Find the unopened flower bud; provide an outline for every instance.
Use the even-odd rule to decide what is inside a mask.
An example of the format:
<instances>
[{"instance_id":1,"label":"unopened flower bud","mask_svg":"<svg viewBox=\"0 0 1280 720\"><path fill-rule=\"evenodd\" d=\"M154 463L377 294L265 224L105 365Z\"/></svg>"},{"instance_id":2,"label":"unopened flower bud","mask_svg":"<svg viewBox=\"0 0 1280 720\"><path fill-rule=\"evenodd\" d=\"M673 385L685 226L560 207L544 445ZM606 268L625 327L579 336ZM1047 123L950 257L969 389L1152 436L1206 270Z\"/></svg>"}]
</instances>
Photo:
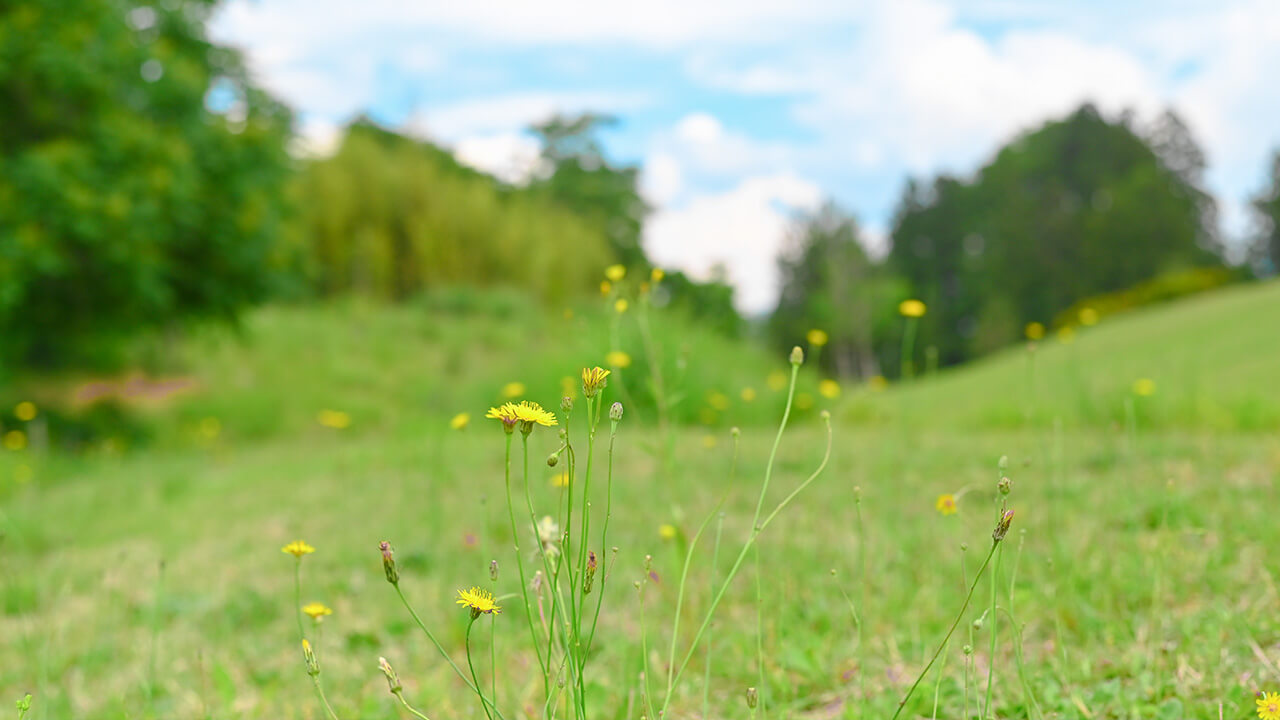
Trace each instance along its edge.
<instances>
[{"instance_id":1,"label":"unopened flower bud","mask_svg":"<svg viewBox=\"0 0 1280 720\"><path fill-rule=\"evenodd\" d=\"M622 419L624 411L623 405L619 402L615 402L610 406L609 416L611 421L616 422L620 421Z\"/></svg>"},{"instance_id":2,"label":"unopened flower bud","mask_svg":"<svg viewBox=\"0 0 1280 720\"><path fill-rule=\"evenodd\" d=\"M562 396L560 407L563 412L568 413L572 411L574 403L571 396L565 395L567 396Z\"/></svg>"},{"instance_id":3,"label":"unopened flower bud","mask_svg":"<svg viewBox=\"0 0 1280 720\"><path fill-rule=\"evenodd\" d=\"M651 570L652 566L652 555L646 555L644 561L644 569L647 571Z\"/></svg>"},{"instance_id":4,"label":"unopened flower bud","mask_svg":"<svg viewBox=\"0 0 1280 720\"><path fill-rule=\"evenodd\" d=\"M1007 477L1002 477L998 483L998 490L1003 495L1008 495L1011 491L1011 480Z\"/></svg>"},{"instance_id":5,"label":"unopened flower bud","mask_svg":"<svg viewBox=\"0 0 1280 720\"><path fill-rule=\"evenodd\" d=\"M393 694L399 694L402 690L402 685L395 670L384 657L379 657L379 668L386 678L388 683L389 691Z\"/></svg>"},{"instance_id":6,"label":"unopened flower bud","mask_svg":"<svg viewBox=\"0 0 1280 720\"><path fill-rule=\"evenodd\" d=\"M732 437L737 438L741 436L741 432L740 427L734 426L730 428L730 433Z\"/></svg>"},{"instance_id":7,"label":"unopened flower bud","mask_svg":"<svg viewBox=\"0 0 1280 720\"><path fill-rule=\"evenodd\" d=\"M963 654L967 656L973 654L973 648L970 644L965 644L962 648Z\"/></svg>"},{"instance_id":8,"label":"unopened flower bud","mask_svg":"<svg viewBox=\"0 0 1280 720\"><path fill-rule=\"evenodd\" d=\"M981 618L976 619L972 622L972 626L974 630L980 630L982 627L984 622L983 618L979 617Z\"/></svg>"},{"instance_id":9,"label":"unopened flower bud","mask_svg":"<svg viewBox=\"0 0 1280 720\"><path fill-rule=\"evenodd\" d=\"M798 366L802 364L804 360L804 351L798 346L794 346L790 355L790 363L794 366Z\"/></svg>"},{"instance_id":10,"label":"unopened flower bud","mask_svg":"<svg viewBox=\"0 0 1280 720\"><path fill-rule=\"evenodd\" d=\"M552 453L547 457L546 464L550 467L555 467L558 463L559 458L557 453Z\"/></svg>"},{"instance_id":11,"label":"unopened flower bud","mask_svg":"<svg viewBox=\"0 0 1280 720\"><path fill-rule=\"evenodd\" d=\"M492 559L489 568L490 577L492 581L496 582L498 578L499 568L497 559Z\"/></svg>"},{"instance_id":12,"label":"unopened flower bud","mask_svg":"<svg viewBox=\"0 0 1280 720\"><path fill-rule=\"evenodd\" d=\"M597 569L597 557L594 551L589 551L583 586L583 591L584 595L588 594L592 591L593 582Z\"/></svg>"},{"instance_id":13,"label":"unopened flower bud","mask_svg":"<svg viewBox=\"0 0 1280 720\"><path fill-rule=\"evenodd\" d=\"M393 551L388 541L381 541L379 545L382 557L386 578L392 585L398 585L399 578L398 571L393 555Z\"/></svg>"},{"instance_id":14,"label":"unopened flower bud","mask_svg":"<svg viewBox=\"0 0 1280 720\"><path fill-rule=\"evenodd\" d=\"M992 535L995 542L1003 540L1009 530L1014 514L1014 510L1010 509L1003 513Z\"/></svg>"},{"instance_id":15,"label":"unopened flower bud","mask_svg":"<svg viewBox=\"0 0 1280 720\"><path fill-rule=\"evenodd\" d=\"M820 418L826 421L830 420L831 415L829 410L824 409L820 413Z\"/></svg>"},{"instance_id":16,"label":"unopened flower bud","mask_svg":"<svg viewBox=\"0 0 1280 720\"><path fill-rule=\"evenodd\" d=\"M567 438L567 430L564 428L560 428L557 434L559 439L564 440Z\"/></svg>"},{"instance_id":17,"label":"unopened flower bud","mask_svg":"<svg viewBox=\"0 0 1280 720\"><path fill-rule=\"evenodd\" d=\"M314 676L318 676L320 672L318 661L310 643L304 637L302 644L304 656L304 660L308 675Z\"/></svg>"},{"instance_id":18,"label":"unopened flower bud","mask_svg":"<svg viewBox=\"0 0 1280 720\"><path fill-rule=\"evenodd\" d=\"M746 702L749 709L756 709L758 702L758 690L754 687L748 687L746 691Z\"/></svg>"}]
</instances>

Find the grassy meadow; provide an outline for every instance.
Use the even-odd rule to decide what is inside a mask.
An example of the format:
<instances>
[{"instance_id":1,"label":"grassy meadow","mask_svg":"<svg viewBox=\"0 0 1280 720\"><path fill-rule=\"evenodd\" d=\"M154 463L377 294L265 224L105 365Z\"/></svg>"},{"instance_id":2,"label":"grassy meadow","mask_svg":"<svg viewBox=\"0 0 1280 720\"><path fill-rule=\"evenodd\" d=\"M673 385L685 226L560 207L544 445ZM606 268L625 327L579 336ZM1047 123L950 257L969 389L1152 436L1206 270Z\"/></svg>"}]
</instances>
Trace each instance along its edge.
<instances>
[{"instance_id":1,"label":"grassy meadow","mask_svg":"<svg viewBox=\"0 0 1280 720\"><path fill-rule=\"evenodd\" d=\"M408 700L430 718L486 717L476 699L409 617L385 579L377 543L393 543L404 593L456 663L464 662L468 615L454 603L458 588L492 588L505 610L476 622L477 676L508 720L542 713L543 682L528 640L504 491L504 432L483 413L511 393L558 411L563 386L616 349L629 356L601 397L626 405L612 461L611 553L599 545L604 606L584 685L593 718L649 717L644 687L664 695L674 618L681 618L677 657L682 657L747 536L786 399L787 358L705 333L683 319L635 307L624 313L589 306L548 312L506 294L456 293L390 309L353 301L321 307L269 307L253 313L236 335L210 331L167 349L154 365L185 388L163 397L127 399L136 434L95 440L77 453L44 452L34 441L0 455L0 698L35 695L29 718L324 718L299 650L290 541L303 538L317 549L301 560L302 602L323 601L334 613L307 627L333 709L340 718L408 718L377 669L380 655L396 666ZM1280 525L1275 519L1280 458L1280 334L1259 329L1280 313L1280 283L1241 287L1121 316L902 385L826 385L812 367L800 368L790 421L774 463L765 510L780 502L821 464L828 437L820 411L831 412L832 453L824 470L760 535L757 547L730 586L663 716L726 718L889 718L946 635L973 584L973 602L899 717L972 718L988 700L996 718L1244 718L1252 715L1256 691L1280 691ZM538 515L554 513L566 491L544 459L560 446L553 427L529 435L529 488ZM1002 500L1017 513L978 583ZM62 389L35 381L20 391L43 407ZM580 389L574 442L583 453ZM670 427L659 422L654 398L662 394ZM954 497L957 513L938 511L944 495ZM637 378L651 378L656 365L665 391ZM748 686L758 688L757 708L744 701ZM593 487L597 523L605 496ZM512 483L525 488L518 455ZM680 574L692 558L682 600Z\"/></svg>"}]
</instances>

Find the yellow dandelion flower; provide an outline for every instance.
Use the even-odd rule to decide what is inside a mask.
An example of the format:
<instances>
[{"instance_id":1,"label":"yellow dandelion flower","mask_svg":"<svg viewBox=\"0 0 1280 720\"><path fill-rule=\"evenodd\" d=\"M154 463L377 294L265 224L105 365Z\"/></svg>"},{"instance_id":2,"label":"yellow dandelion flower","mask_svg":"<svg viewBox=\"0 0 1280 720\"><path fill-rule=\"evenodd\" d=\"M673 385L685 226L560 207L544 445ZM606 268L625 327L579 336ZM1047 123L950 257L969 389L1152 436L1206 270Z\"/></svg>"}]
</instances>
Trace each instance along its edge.
<instances>
[{"instance_id":1,"label":"yellow dandelion flower","mask_svg":"<svg viewBox=\"0 0 1280 720\"><path fill-rule=\"evenodd\" d=\"M512 381L503 386L501 393L504 399L511 399L525 394L526 390L526 386L521 382L517 381Z\"/></svg>"},{"instance_id":2,"label":"yellow dandelion flower","mask_svg":"<svg viewBox=\"0 0 1280 720\"><path fill-rule=\"evenodd\" d=\"M804 410L812 408L814 404L814 399L810 393L803 392L796 395L794 403L797 409Z\"/></svg>"},{"instance_id":3,"label":"yellow dandelion flower","mask_svg":"<svg viewBox=\"0 0 1280 720\"><path fill-rule=\"evenodd\" d=\"M1260 720L1280 720L1280 693L1270 693L1260 692L1256 700L1256 710Z\"/></svg>"},{"instance_id":4,"label":"yellow dandelion flower","mask_svg":"<svg viewBox=\"0 0 1280 720\"><path fill-rule=\"evenodd\" d=\"M551 480L551 484L553 488L564 488L568 487L570 478L568 471L566 471L554 476Z\"/></svg>"},{"instance_id":5,"label":"yellow dandelion flower","mask_svg":"<svg viewBox=\"0 0 1280 720\"><path fill-rule=\"evenodd\" d=\"M608 353L605 358L606 364L613 368L624 369L630 366L632 362L631 356L624 352L619 350L615 350Z\"/></svg>"},{"instance_id":6,"label":"yellow dandelion flower","mask_svg":"<svg viewBox=\"0 0 1280 720\"><path fill-rule=\"evenodd\" d=\"M11 451L18 451L24 449L27 445L27 437L25 433L19 430L12 430L4 434L3 439L3 444L5 448Z\"/></svg>"},{"instance_id":7,"label":"yellow dandelion flower","mask_svg":"<svg viewBox=\"0 0 1280 720\"><path fill-rule=\"evenodd\" d=\"M918 318L924 316L927 309L925 303L917 299L909 299L901 302L898 309L900 314L905 317L914 318Z\"/></svg>"},{"instance_id":8,"label":"yellow dandelion flower","mask_svg":"<svg viewBox=\"0 0 1280 720\"><path fill-rule=\"evenodd\" d=\"M37 413L37 406L32 402L28 401L24 401L17 404L14 410L14 414L17 419L24 422L30 421L36 417Z\"/></svg>"},{"instance_id":9,"label":"yellow dandelion flower","mask_svg":"<svg viewBox=\"0 0 1280 720\"><path fill-rule=\"evenodd\" d=\"M519 420L518 408L515 404L509 402L497 407L491 407L485 416L488 419L499 419L505 429L509 434Z\"/></svg>"},{"instance_id":10,"label":"yellow dandelion flower","mask_svg":"<svg viewBox=\"0 0 1280 720\"><path fill-rule=\"evenodd\" d=\"M602 296L608 296L612 290L612 284L607 280L601 282L600 287L600 292Z\"/></svg>"},{"instance_id":11,"label":"yellow dandelion flower","mask_svg":"<svg viewBox=\"0 0 1280 720\"><path fill-rule=\"evenodd\" d=\"M1025 337L1030 340L1039 340L1044 337L1045 331L1045 327L1042 323L1036 322L1030 322L1025 326L1024 331Z\"/></svg>"},{"instance_id":12,"label":"yellow dandelion flower","mask_svg":"<svg viewBox=\"0 0 1280 720\"><path fill-rule=\"evenodd\" d=\"M707 400L709 405L716 410L723 411L728 409L730 405L730 399L724 394L717 391L713 391L707 394Z\"/></svg>"},{"instance_id":13,"label":"yellow dandelion flower","mask_svg":"<svg viewBox=\"0 0 1280 720\"><path fill-rule=\"evenodd\" d=\"M321 621L323 617L333 614L332 609L319 602L311 602L301 608L302 612L310 617L317 622Z\"/></svg>"},{"instance_id":14,"label":"yellow dandelion flower","mask_svg":"<svg viewBox=\"0 0 1280 720\"><path fill-rule=\"evenodd\" d=\"M468 426L470 419L470 414L465 412L459 412L450 421L450 427L455 430L462 430Z\"/></svg>"},{"instance_id":15,"label":"yellow dandelion flower","mask_svg":"<svg viewBox=\"0 0 1280 720\"><path fill-rule=\"evenodd\" d=\"M291 554L300 559L303 556L315 552L315 548L304 541L300 540L295 540L282 548L282 553Z\"/></svg>"},{"instance_id":16,"label":"yellow dandelion flower","mask_svg":"<svg viewBox=\"0 0 1280 720\"><path fill-rule=\"evenodd\" d=\"M774 391L780 391L786 388L788 381L788 376L783 370L775 370L768 375L766 383L769 388Z\"/></svg>"},{"instance_id":17,"label":"yellow dandelion flower","mask_svg":"<svg viewBox=\"0 0 1280 720\"><path fill-rule=\"evenodd\" d=\"M952 494L948 493L939 495L935 503L935 507L940 514L944 515L950 515L955 514L958 510L956 497Z\"/></svg>"},{"instance_id":18,"label":"yellow dandelion flower","mask_svg":"<svg viewBox=\"0 0 1280 720\"><path fill-rule=\"evenodd\" d=\"M1057 333L1057 338L1060 343L1065 344L1071 344L1074 340L1075 331L1070 327L1061 327Z\"/></svg>"},{"instance_id":19,"label":"yellow dandelion flower","mask_svg":"<svg viewBox=\"0 0 1280 720\"><path fill-rule=\"evenodd\" d=\"M830 399L835 399L840 395L841 391L839 383L832 379L824 379L819 383L818 390L823 397Z\"/></svg>"},{"instance_id":20,"label":"yellow dandelion flower","mask_svg":"<svg viewBox=\"0 0 1280 720\"><path fill-rule=\"evenodd\" d=\"M814 347L820 347L824 346L828 343L829 339L828 333L820 329L815 328L808 331L806 338L809 344Z\"/></svg>"},{"instance_id":21,"label":"yellow dandelion flower","mask_svg":"<svg viewBox=\"0 0 1280 720\"><path fill-rule=\"evenodd\" d=\"M1136 396L1147 397L1156 393L1156 383L1149 378L1138 378L1133 384L1132 391Z\"/></svg>"},{"instance_id":22,"label":"yellow dandelion flower","mask_svg":"<svg viewBox=\"0 0 1280 720\"><path fill-rule=\"evenodd\" d=\"M522 401L519 405L515 406L516 417L520 422L524 423L531 429L532 425L553 426L557 424L557 420L553 412L543 409L538 403L530 401Z\"/></svg>"},{"instance_id":23,"label":"yellow dandelion flower","mask_svg":"<svg viewBox=\"0 0 1280 720\"><path fill-rule=\"evenodd\" d=\"M757 398L757 393L755 389L751 387L745 387L741 390L740 395L741 399L745 402L752 402Z\"/></svg>"},{"instance_id":24,"label":"yellow dandelion flower","mask_svg":"<svg viewBox=\"0 0 1280 720\"><path fill-rule=\"evenodd\" d=\"M501 613L501 607L497 605L492 594L474 585L470 590L458 590L456 604L470 609L473 619L481 614L497 614Z\"/></svg>"},{"instance_id":25,"label":"yellow dandelion flower","mask_svg":"<svg viewBox=\"0 0 1280 720\"><path fill-rule=\"evenodd\" d=\"M583 392L587 398L593 398L602 389L607 386L607 379L611 372L598 366L591 368L583 368L581 373ZM627 358L627 364L629 364L629 358Z\"/></svg>"},{"instance_id":26,"label":"yellow dandelion flower","mask_svg":"<svg viewBox=\"0 0 1280 720\"><path fill-rule=\"evenodd\" d=\"M333 429L345 429L351 425L351 418L349 414L343 411L328 409L323 409L317 416L317 422L322 426Z\"/></svg>"},{"instance_id":27,"label":"yellow dandelion flower","mask_svg":"<svg viewBox=\"0 0 1280 720\"><path fill-rule=\"evenodd\" d=\"M621 264L615 264L607 267L604 272L609 281L616 283L622 280L626 275L627 270L625 266Z\"/></svg>"},{"instance_id":28,"label":"yellow dandelion flower","mask_svg":"<svg viewBox=\"0 0 1280 720\"><path fill-rule=\"evenodd\" d=\"M655 284L659 283L663 279L665 275L664 271L660 268L654 267L651 272L650 276L651 282Z\"/></svg>"},{"instance_id":29,"label":"yellow dandelion flower","mask_svg":"<svg viewBox=\"0 0 1280 720\"><path fill-rule=\"evenodd\" d=\"M669 541L675 539L677 536L678 532L675 526L670 524L664 524L659 527L659 535L661 539Z\"/></svg>"},{"instance_id":30,"label":"yellow dandelion flower","mask_svg":"<svg viewBox=\"0 0 1280 720\"><path fill-rule=\"evenodd\" d=\"M620 298L615 302L614 307L615 311L619 314L625 313L627 310L629 305L627 299Z\"/></svg>"},{"instance_id":31,"label":"yellow dandelion flower","mask_svg":"<svg viewBox=\"0 0 1280 720\"><path fill-rule=\"evenodd\" d=\"M1081 325L1086 326L1092 326L1097 324L1099 320L1099 315L1097 311L1090 307L1083 307L1078 314L1078 318Z\"/></svg>"},{"instance_id":32,"label":"yellow dandelion flower","mask_svg":"<svg viewBox=\"0 0 1280 720\"><path fill-rule=\"evenodd\" d=\"M869 389L873 392L880 392L884 390L888 387L888 381L883 375L873 375L868 381Z\"/></svg>"}]
</instances>

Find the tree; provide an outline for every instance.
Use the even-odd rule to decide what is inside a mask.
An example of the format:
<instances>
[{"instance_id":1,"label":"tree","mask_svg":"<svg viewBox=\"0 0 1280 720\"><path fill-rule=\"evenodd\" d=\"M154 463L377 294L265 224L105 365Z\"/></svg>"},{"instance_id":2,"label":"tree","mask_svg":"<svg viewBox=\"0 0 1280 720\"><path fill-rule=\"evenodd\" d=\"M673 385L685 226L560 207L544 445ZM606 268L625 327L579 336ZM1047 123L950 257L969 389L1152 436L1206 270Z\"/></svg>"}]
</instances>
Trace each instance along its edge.
<instances>
[{"instance_id":1,"label":"tree","mask_svg":"<svg viewBox=\"0 0 1280 720\"><path fill-rule=\"evenodd\" d=\"M1268 185L1252 198L1251 206L1254 223L1254 232L1249 259L1259 275L1265 276L1273 275L1280 271L1280 151L1276 151L1271 158L1268 181Z\"/></svg>"},{"instance_id":2,"label":"tree","mask_svg":"<svg viewBox=\"0 0 1280 720\"><path fill-rule=\"evenodd\" d=\"M292 118L284 107L250 84L238 54L207 42L202 29L213 2L135 4L121 0L44 0L4 4L0 15L0 205L0 364L54 367L84 360L99 344L143 328L168 327L195 317L233 318L238 309L265 296L270 287L275 245L283 214L278 192L289 166L284 148Z\"/></svg>"}]
</instances>

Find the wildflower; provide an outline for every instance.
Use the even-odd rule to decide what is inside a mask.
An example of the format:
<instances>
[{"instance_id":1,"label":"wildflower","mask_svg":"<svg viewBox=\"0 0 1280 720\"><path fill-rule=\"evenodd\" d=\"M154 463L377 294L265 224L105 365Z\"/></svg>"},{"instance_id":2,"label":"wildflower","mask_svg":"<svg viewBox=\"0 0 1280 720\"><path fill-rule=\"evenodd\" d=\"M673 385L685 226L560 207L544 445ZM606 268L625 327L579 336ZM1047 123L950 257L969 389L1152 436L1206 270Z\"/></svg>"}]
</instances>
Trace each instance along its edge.
<instances>
[{"instance_id":1,"label":"wildflower","mask_svg":"<svg viewBox=\"0 0 1280 720\"><path fill-rule=\"evenodd\" d=\"M463 430L469 423L470 417L469 413L462 412L455 415L450 421L450 427L454 430Z\"/></svg>"},{"instance_id":2,"label":"wildflower","mask_svg":"<svg viewBox=\"0 0 1280 720\"><path fill-rule=\"evenodd\" d=\"M749 709L756 709L758 702L758 690L754 687L748 687L746 691L746 702Z\"/></svg>"},{"instance_id":3,"label":"wildflower","mask_svg":"<svg viewBox=\"0 0 1280 720\"><path fill-rule=\"evenodd\" d=\"M24 449L27 445L27 436L23 431L17 430L12 430L4 434L3 439L3 444L5 448L12 451L16 451Z\"/></svg>"},{"instance_id":4,"label":"wildflower","mask_svg":"<svg viewBox=\"0 0 1280 720\"><path fill-rule=\"evenodd\" d=\"M398 570L394 559L392 547L389 542L384 540L379 543L379 548L381 553L385 576L389 583L397 586L399 581Z\"/></svg>"},{"instance_id":5,"label":"wildflower","mask_svg":"<svg viewBox=\"0 0 1280 720\"><path fill-rule=\"evenodd\" d=\"M402 685L395 670L384 657L379 657L379 668L386 678L389 686L389 690L393 695L397 695L402 692Z\"/></svg>"},{"instance_id":6,"label":"wildflower","mask_svg":"<svg viewBox=\"0 0 1280 720\"><path fill-rule=\"evenodd\" d=\"M607 280L603 280L600 285L600 292L602 296L608 296L612 289L612 284Z\"/></svg>"},{"instance_id":7,"label":"wildflower","mask_svg":"<svg viewBox=\"0 0 1280 720\"><path fill-rule=\"evenodd\" d=\"M1011 491L1011 480L1007 477L1002 477L998 483L998 491L1003 495L1008 495Z\"/></svg>"},{"instance_id":8,"label":"wildflower","mask_svg":"<svg viewBox=\"0 0 1280 720\"><path fill-rule=\"evenodd\" d=\"M828 333L820 329L815 328L808 331L806 338L809 344L814 347L820 347L824 346L828 343L829 339Z\"/></svg>"},{"instance_id":9,"label":"wildflower","mask_svg":"<svg viewBox=\"0 0 1280 720\"><path fill-rule=\"evenodd\" d=\"M502 389L502 396L507 399L515 398L526 393L526 386L521 382L517 381L506 383Z\"/></svg>"},{"instance_id":10,"label":"wildflower","mask_svg":"<svg viewBox=\"0 0 1280 720\"><path fill-rule=\"evenodd\" d=\"M663 279L665 275L664 271L660 268L654 267L651 272L650 277L652 283L657 284Z\"/></svg>"},{"instance_id":11,"label":"wildflower","mask_svg":"<svg viewBox=\"0 0 1280 720\"><path fill-rule=\"evenodd\" d=\"M561 488L568 487L569 483L569 473L566 471L553 477L551 483L553 488Z\"/></svg>"},{"instance_id":12,"label":"wildflower","mask_svg":"<svg viewBox=\"0 0 1280 720\"><path fill-rule=\"evenodd\" d=\"M509 434L512 433L516 424L520 419L517 406L509 402L499 406L490 408L485 417L491 419L498 419L502 423L504 431Z\"/></svg>"},{"instance_id":13,"label":"wildflower","mask_svg":"<svg viewBox=\"0 0 1280 720\"><path fill-rule=\"evenodd\" d=\"M1045 335L1045 327L1042 323L1036 322L1029 322L1024 329L1024 333L1027 339L1032 340L1040 340Z\"/></svg>"},{"instance_id":14,"label":"wildflower","mask_svg":"<svg viewBox=\"0 0 1280 720\"><path fill-rule=\"evenodd\" d=\"M1003 540L1010 528L1012 520L1015 512L1011 509L1003 512L999 521L992 535L995 542Z\"/></svg>"},{"instance_id":15,"label":"wildflower","mask_svg":"<svg viewBox=\"0 0 1280 720\"><path fill-rule=\"evenodd\" d=\"M583 594L590 594L592 588L593 580L597 570L597 557L594 551L589 551L583 586Z\"/></svg>"},{"instance_id":16,"label":"wildflower","mask_svg":"<svg viewBox=\"0 0 1280 720\"><path fill-rule=\"evenodd\" d=\"M888 385L887 379L881 375L874 375L869 379L868 384L871 391L878 392L885 390Z\"/></svg>"},{"instance_id":17,"label":"wildflower","mask_svg":"<svg viewBox=\"0 0 1280 720\"><path fill-rule=\"evenodd\" d=\"M953 494L947 493L938 496L935 505L937 511L943 515L951 515L957 513L957 500Z\"/></svg>"},{"instance_id":18,"label":"wildflower","mask_svg":"<svg viewBox=\"0 0 1280 720\"><path fill-rule=\"evenodd\" d=\"M624 413L624 406L619 402L615 402L610 406L609 416L610 420L615 423L620 421L623 417Z\"/></svg>"},{"instance_id":19,"label":"wildflower","mask_svg":"<svg viewBox=\"0 0 1280 720\"><path fill-rule=\"evenodd\" d=\"M614 368L620 369L624 369L630 366L632 362L631 357L625 352L619 350L615 350L608 353L605 358L606 364Z\"/></svg>"},{"instance_id":20,"label":"wildflower","mask_svg":"<svg viewBox=\"0 0 1280 720\"><path fill-rule=\"evenodd\" d=\"M898 309L900 314L905 317L914 318L918 318L924 316L927 309L925 304L921 301L917 299L909 299L901 302Z\"/></svg>"},{"instance_id":21,"label":"wildflower","mask_svg":"<svg viewBox=\"0 0 1280 720\"><path fill-rule=\"evenodd\" d=\"M307 671L307 673L313 677L319 675L320 671L317 659L309 641L304 638L302 644L304 655L304 660Z\"/></svg>"},{"instance_id":22,"label":"wildflower","mask_svg":"<svg viewBox=\"0 0 1280 720\"><path fill-rule=\"evenodd\" d=\"M556 416L551 412L542 408L538 403L530 401L522 401L519 405L515 406L516 417L520 421L522 433L526 435L532 432L536 424L547 427L557 425Z\"/></svg>"},{"instance_id":23,"label":"wildflower","mask_svg":"<svg viewBox=\"0 0 1280 720\"><path fill-rule=\"evenodd\" d=\"M615 283L620 281L625 277L627 269L624 265L620 264L609 265L605 270L605 276L611 281Z\"/></svg>"},{"instance_id":24,"label":"wildflower","mask_svg":"<svg viewBox=\"0 0 1280 720\"><path fill-rule=\"evenodd\" d=\"M664 524L659 527L659 535L662 540L672 540L676 538L678 532L675 526L670 524Z\"/></svg>"},{"instance_id":25,"label":"wildflower","mask_svg":"<svg viewBox=\"0 0 1280 720\"><path fill-rule=\"evenodd\" d=\"M830 399L835 399L840 395L841 391L839 383L832 379L824 379L819 383L818 390L823 397Z\"/></svg>"},{"instance_id":26,"label":"wildflower","mask_svg":"<svg viewBox=\"0 0 1280 720\"><path fill-rule=\"evenodd\" d=\"M794 366L798 366L802 364L804 360L804 354L802 349L798 346L794 346L790 354L789 361Z\"/></svg>"},{"instance_id":27,"label":"wildflower","mask_svg":"<svg viewBox=\"0 0 1280 720\"><path fill-rule=\"evenodd\" d=\"M625 313L628 308L628 301L624 298L620 298L615 301L614 307L615 311L619 314Z\"/></svg>"},{"instance_id":28,"label":"wildflower","mask_svg":"<svg viewBox=\"0 0 1280 720\"><path fill-rule=\"evenodd\" d=\"M499 572L499 567L497 559L492 559L490 563L489 569L491 581L495 582L498 580Z\"/></svg>"},{"instance_id":29,"label":"wildflower","mask_svg":"<svg viewBox=\"0 0 1280 720\"><path fill-rule=\"evenodd\" d=\"M304 541L300 540L295 540L282 548L282 552L293 555L301 560L301 556L315 552L315 548Z\"/></svg>"},{"instance_id":30,"label":"wildflower","mask_svg":"<svg viewBox=\"0 0 1280 720\"><path fill-rule=\"evenodd\" d=\"M311 602L301 608L302 612L310 617L315 621L320 622L322 618L333 613L332 609L319 602Z\"/></svg>"},{"instance_id":31,"label":"wildflower","mask_svg":"<svg viewBox=\"0 0 1280 720\"><path fill-rule=\"evenodd\" d=\"M24 401L17 404L14 410L14 415L19 421L28 422L35 418L37 411L37 406L32 402L28 401Z\"/></svg>"},{"instance_id":32,"label":"wildflower","mask_svg":"<svg viewBox=\"0 0 1280 720\"><path fill-rule=\"evenodd\" d=\"M559 461L559 454L554 452L549 454L547 458L546 463L549 467L555 467Z\"/></svg>"},{"instance_id":33,"label":"wildflower","mask_svg":"<svg viewBox=\"0 0 1280 720\"><path fill-rule=\"evenodd\" d=\"M593 368L583 368L581 375L583 391L586 398L593 398L602 389L607 386L607 379L611 372L598 366Z\"/></svg>"},{"instance_id":34,"label":"wildflower","mask_svg":"<svg viewBox=\"0 0 1280 720\"><path fill-rule=\"evenodd\" d=\"M752 402L757 398L757 393L755 389L751 387L746 387L741 390L740 395L741 399L745 402Z\"/></svg>"},{"instance_id":35,"label":"wildflower","mask_svg":"<svg viewBox=\"0 0 1280 720\"><path fill-rule=\"evenodd\" d=\"M766 383L769 388L774 391L780 391L786 388L788 378L786 373L781 370L775 370L768 375Z\"/></svg>"},{"instance_id":36,"label":"wildflower","mask_svg":"<svg viewBox=\"0 0 1280 720\"><path fill-rule=\"evenodd\" d=\"M729 408L730 404L729 398L725 395L717 391L712 391L707 397L709 405L716 410L723 411Z\"/></svg>"},{"instance_id":37,"label":"wildflower","mask_svg":"<svg viewBox=\"0 0 1280 720\"><path fill-rule=\"evenodd\" d=\"M1280 720L1280 693L1273 693L1259 692L1256 700L1257 714L1261 720Z\"/></svg>"},{"instance_id":38,"label":"wildflower","mask_svg":"<svg viewBox=\"0 0 1280 720\"><path fill-rule=\"evenodd\" d=\"M501 607L497 605L492 594L475 586L468 590L458 590L458 597L455 603L460 606L469 608L473 619L477 618L481 614L497 614L501 613Z\"/></svg>"},{"instance_id":39,"label":"wildflower","mask_svg":"<svg viewBox=\"0 0 1280 720\"><path fill-rule=\"evenodd\" d=\"M324 409L317 416L317 422L322 426L333 429L344 429L350 426L351 422L351 418L349 414L343 411Z\"/></svg>"},{"instance_id":40,"label":"wildflower","mask_svg":"<svg viewBox=\"0 0 1280 720\"><path fill-rule=\"evenodd\" d=\"M1099 315L1097 311L1090 307L1083 307L1078 314L1078 318L1081 325L1086 326L1096 325L1099 319Z\"/></svg>"},{"instance_id":41,"label":"wildflower","mask_svg":"<svg viewBox=\"0 0 1280 720\"><path fill-rule=\"evenodd\" d=\"M1156 385L1154 381L1148 378L1140 378L1133 383L1132 390L1135 395L1145 397L1153 395L1156 390Z\"/></svg>"}]
</instances>

